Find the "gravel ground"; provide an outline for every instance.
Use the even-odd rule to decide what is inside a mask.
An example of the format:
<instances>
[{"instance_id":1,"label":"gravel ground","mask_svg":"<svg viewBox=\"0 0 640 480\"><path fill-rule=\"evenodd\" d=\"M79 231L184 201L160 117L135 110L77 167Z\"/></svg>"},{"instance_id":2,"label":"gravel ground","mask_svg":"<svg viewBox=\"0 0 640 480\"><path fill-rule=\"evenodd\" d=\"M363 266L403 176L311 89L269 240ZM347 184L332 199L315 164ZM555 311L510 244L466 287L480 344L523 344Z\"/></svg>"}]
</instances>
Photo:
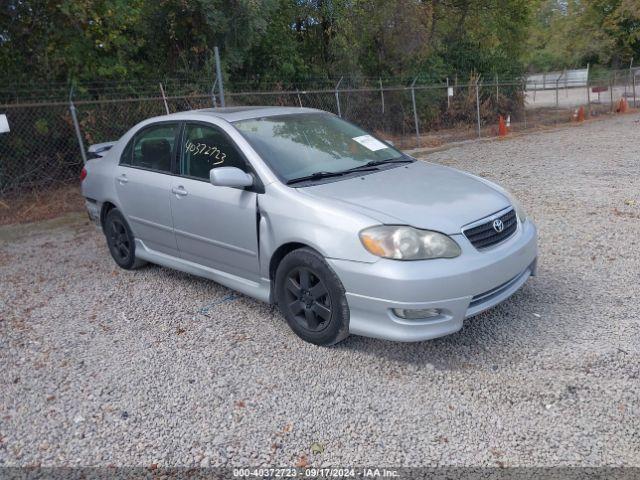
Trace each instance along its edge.
<instances>
[{"instance_id":1,"label":"gravel ground","mask_svg":"<svg viewBox=\"0 0 640 480\"><path fill-rule=\"evenodd\" d=\"M4 227L0 232L0 464L9 465L295 465L589 465L640 465L640 340L639 313L640 163L638 154L640 115L629 116L499 141L471 142L429 155L429 160L468 170L501 183L516 194L540 228L540 273L507 302L467 322L457 335L409 345L352 336L334 348L320 348L297 340L275 309L205 280L152 265L132 273L115 268L101 235L81 217L71 216L25 227Z\"/></svg>"}]
</instances>

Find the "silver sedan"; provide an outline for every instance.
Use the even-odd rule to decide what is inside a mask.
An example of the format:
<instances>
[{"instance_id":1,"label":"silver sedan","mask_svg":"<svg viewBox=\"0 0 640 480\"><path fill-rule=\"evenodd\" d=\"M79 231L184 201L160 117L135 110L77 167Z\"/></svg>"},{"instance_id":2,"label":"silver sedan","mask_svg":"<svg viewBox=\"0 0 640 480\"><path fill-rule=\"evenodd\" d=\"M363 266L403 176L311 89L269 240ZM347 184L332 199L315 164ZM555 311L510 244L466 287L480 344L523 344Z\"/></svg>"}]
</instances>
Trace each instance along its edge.
<instances>
[{"instance_id":1,"label":"silver sedan","mask_svg":"<svg viewBox=\"0 0 640 480\"><path fill-rule=\"evenodd\" d=\"M277 304L292 330L304 340L321 345L335 344L350 333L400 341L418 341L446 335L461 329L464 320L510 297L536 270L537 228L507 191L482 178L439 165L418 161L356 126L326 112L310 109L274 107L245 107L191 111L148 119L135 126L118 141L97 146L81 175L82 190L90 217L103 229L113 260L125 270L150 262L205 277L257 299Z\"/></svg>"}]
</instances>

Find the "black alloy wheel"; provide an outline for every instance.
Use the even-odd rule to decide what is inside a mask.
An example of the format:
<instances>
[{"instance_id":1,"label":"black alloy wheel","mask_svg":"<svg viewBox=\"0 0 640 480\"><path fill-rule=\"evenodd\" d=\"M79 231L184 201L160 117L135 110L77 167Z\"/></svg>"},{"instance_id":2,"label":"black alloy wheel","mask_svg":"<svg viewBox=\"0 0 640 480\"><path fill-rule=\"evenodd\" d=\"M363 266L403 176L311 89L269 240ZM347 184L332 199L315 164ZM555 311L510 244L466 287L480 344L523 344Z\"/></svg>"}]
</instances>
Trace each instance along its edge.
<instances>
[{"instance_id":1,"label":"black alloy wheel","mask_svg":"<svg viewBox=\"0 0 640 480\"><path fill-rule=\"evenodd\" d=\"M121 262L127 262L131 254L131 245L124 225L119 219L114 219L109 226L109 232L106 233L110 238L110 243L112 254Z\"/></svg>"},{"instance_id":2,"label":"black alloy wheel","mask_svg":"<svg viewBox=\"0 0 640 480\"><path fill-rule=\"evenodd\" d=\"M331 317L331 302L328 291L322 280L307 267L300 267L292 269L287 276L286 283L286 289L287 307L291 315L300 326L312 332L318 332L327 327Z\"/></svg>"},{"instance_id":3,"label":"black alloy wheel","mask_svg":"<svg viewBox=\"0 0 640 480\"><path fill-rule=\"evenodd\" d=\"M121 268L128 269L134 269L144 264L144 261L136 259L135 252L135 239L131 230L122 214L118 209L114 208L108 212L104 222L103 228L109 250L113 259Z\"/></svg>"},{"instance_id":4,"label":"black alloy wheel","mask_svg":"<svg viewBox=\"0 0 640 480\"><path fill-rule=\"evenodd\" d=\"M277 303L291 329L303 340L318 345L332 345L341 341L349 335L349 309L344 288L339 278L319 253L309 248L301 248L291 252L284 257L278 266L275 278L275 293Z\"/></svg>"}]
</instances>

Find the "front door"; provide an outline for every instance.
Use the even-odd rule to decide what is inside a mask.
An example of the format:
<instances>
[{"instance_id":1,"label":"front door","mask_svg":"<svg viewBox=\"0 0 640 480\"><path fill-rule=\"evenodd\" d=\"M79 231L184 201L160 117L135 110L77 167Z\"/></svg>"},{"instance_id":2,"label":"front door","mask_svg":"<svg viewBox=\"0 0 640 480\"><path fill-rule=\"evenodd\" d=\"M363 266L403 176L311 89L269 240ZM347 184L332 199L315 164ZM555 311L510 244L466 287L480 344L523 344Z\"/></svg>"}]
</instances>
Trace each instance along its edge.
<instances>
[{"instance_id":1,"label":"front door","mask_svg":"<svg viewBox=\"0 0 640 480\"><path fill-rule=\"evenodd\" d=\"M171 205L172 160L174 156L179 134L179 123L161 123L144 128L135 135L123 152L115 179L115 184L121 208L136 238L142 241L150 249L177 256L177 246L172 224Z\"/></svg>"},{"instance_id":2,"label":"front door","mask_svg":"<svg viewBox=\"0 0 640 480\"><path fill-rule=\"evenodd\" d=\"M256 217L257 207L257 194L250 190L213 186L209 181L209 173L212 168L233 166L249 172L248 163L231 139L218 127L209 124L186 123L180 153L179 176L173 177L171 189L171 208L179 255L184 259L254 281L259 280L259 270Z\"/></svg>"}]
</instances>

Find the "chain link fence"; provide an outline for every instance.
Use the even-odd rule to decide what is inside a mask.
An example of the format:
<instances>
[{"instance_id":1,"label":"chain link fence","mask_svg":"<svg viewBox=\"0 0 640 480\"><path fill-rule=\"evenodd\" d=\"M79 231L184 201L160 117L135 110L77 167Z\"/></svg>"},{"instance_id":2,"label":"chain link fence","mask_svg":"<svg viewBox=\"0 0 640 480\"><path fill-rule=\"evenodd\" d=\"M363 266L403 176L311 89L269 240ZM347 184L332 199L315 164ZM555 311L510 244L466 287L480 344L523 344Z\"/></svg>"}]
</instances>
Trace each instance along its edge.
<instances>
[{"instance_id":1,"label":"chain link fence","mask_svg":"<svg viewBox=\"0 0 640 480\"><path fill-rule=\"evenodd\" d=\"M286 89L267 91L229 91L225 96L226 106L269 105L316 108L334 113L392 142L401 149L438 146L453 141L498 135L498 118L502 115L510 130L516 132L569 122L577 118L581 106L587 118L621 110L622 101L631 108L637 107L636 85L640 76L640 68L622 71L608 71L590 75L585 83L577 84L562 79L542 85L532 84L525 79L505 80L472 77L465 82L455 80L435 85L420 84L414 80L400 85L380 80L359 81L342 80L331 87ZM165 113L220 106L220 100L209 87L199 86L172 96L173 86L169 84L162 89L148 87L141 95L132 96L133 88L121 99L122 91L99 86L84 89L75 101L26 102L24 91L17 100L11 99L0 106L0 114L6 114L10 128L10 133L0 134L0 197L18 195L26 191L41 191L77 181L83 163L79 137L85 146L117 139L140 120ZM78 126L75 130L71 109L72 104L76 110Z\"/></svg>"}]
</instances>

